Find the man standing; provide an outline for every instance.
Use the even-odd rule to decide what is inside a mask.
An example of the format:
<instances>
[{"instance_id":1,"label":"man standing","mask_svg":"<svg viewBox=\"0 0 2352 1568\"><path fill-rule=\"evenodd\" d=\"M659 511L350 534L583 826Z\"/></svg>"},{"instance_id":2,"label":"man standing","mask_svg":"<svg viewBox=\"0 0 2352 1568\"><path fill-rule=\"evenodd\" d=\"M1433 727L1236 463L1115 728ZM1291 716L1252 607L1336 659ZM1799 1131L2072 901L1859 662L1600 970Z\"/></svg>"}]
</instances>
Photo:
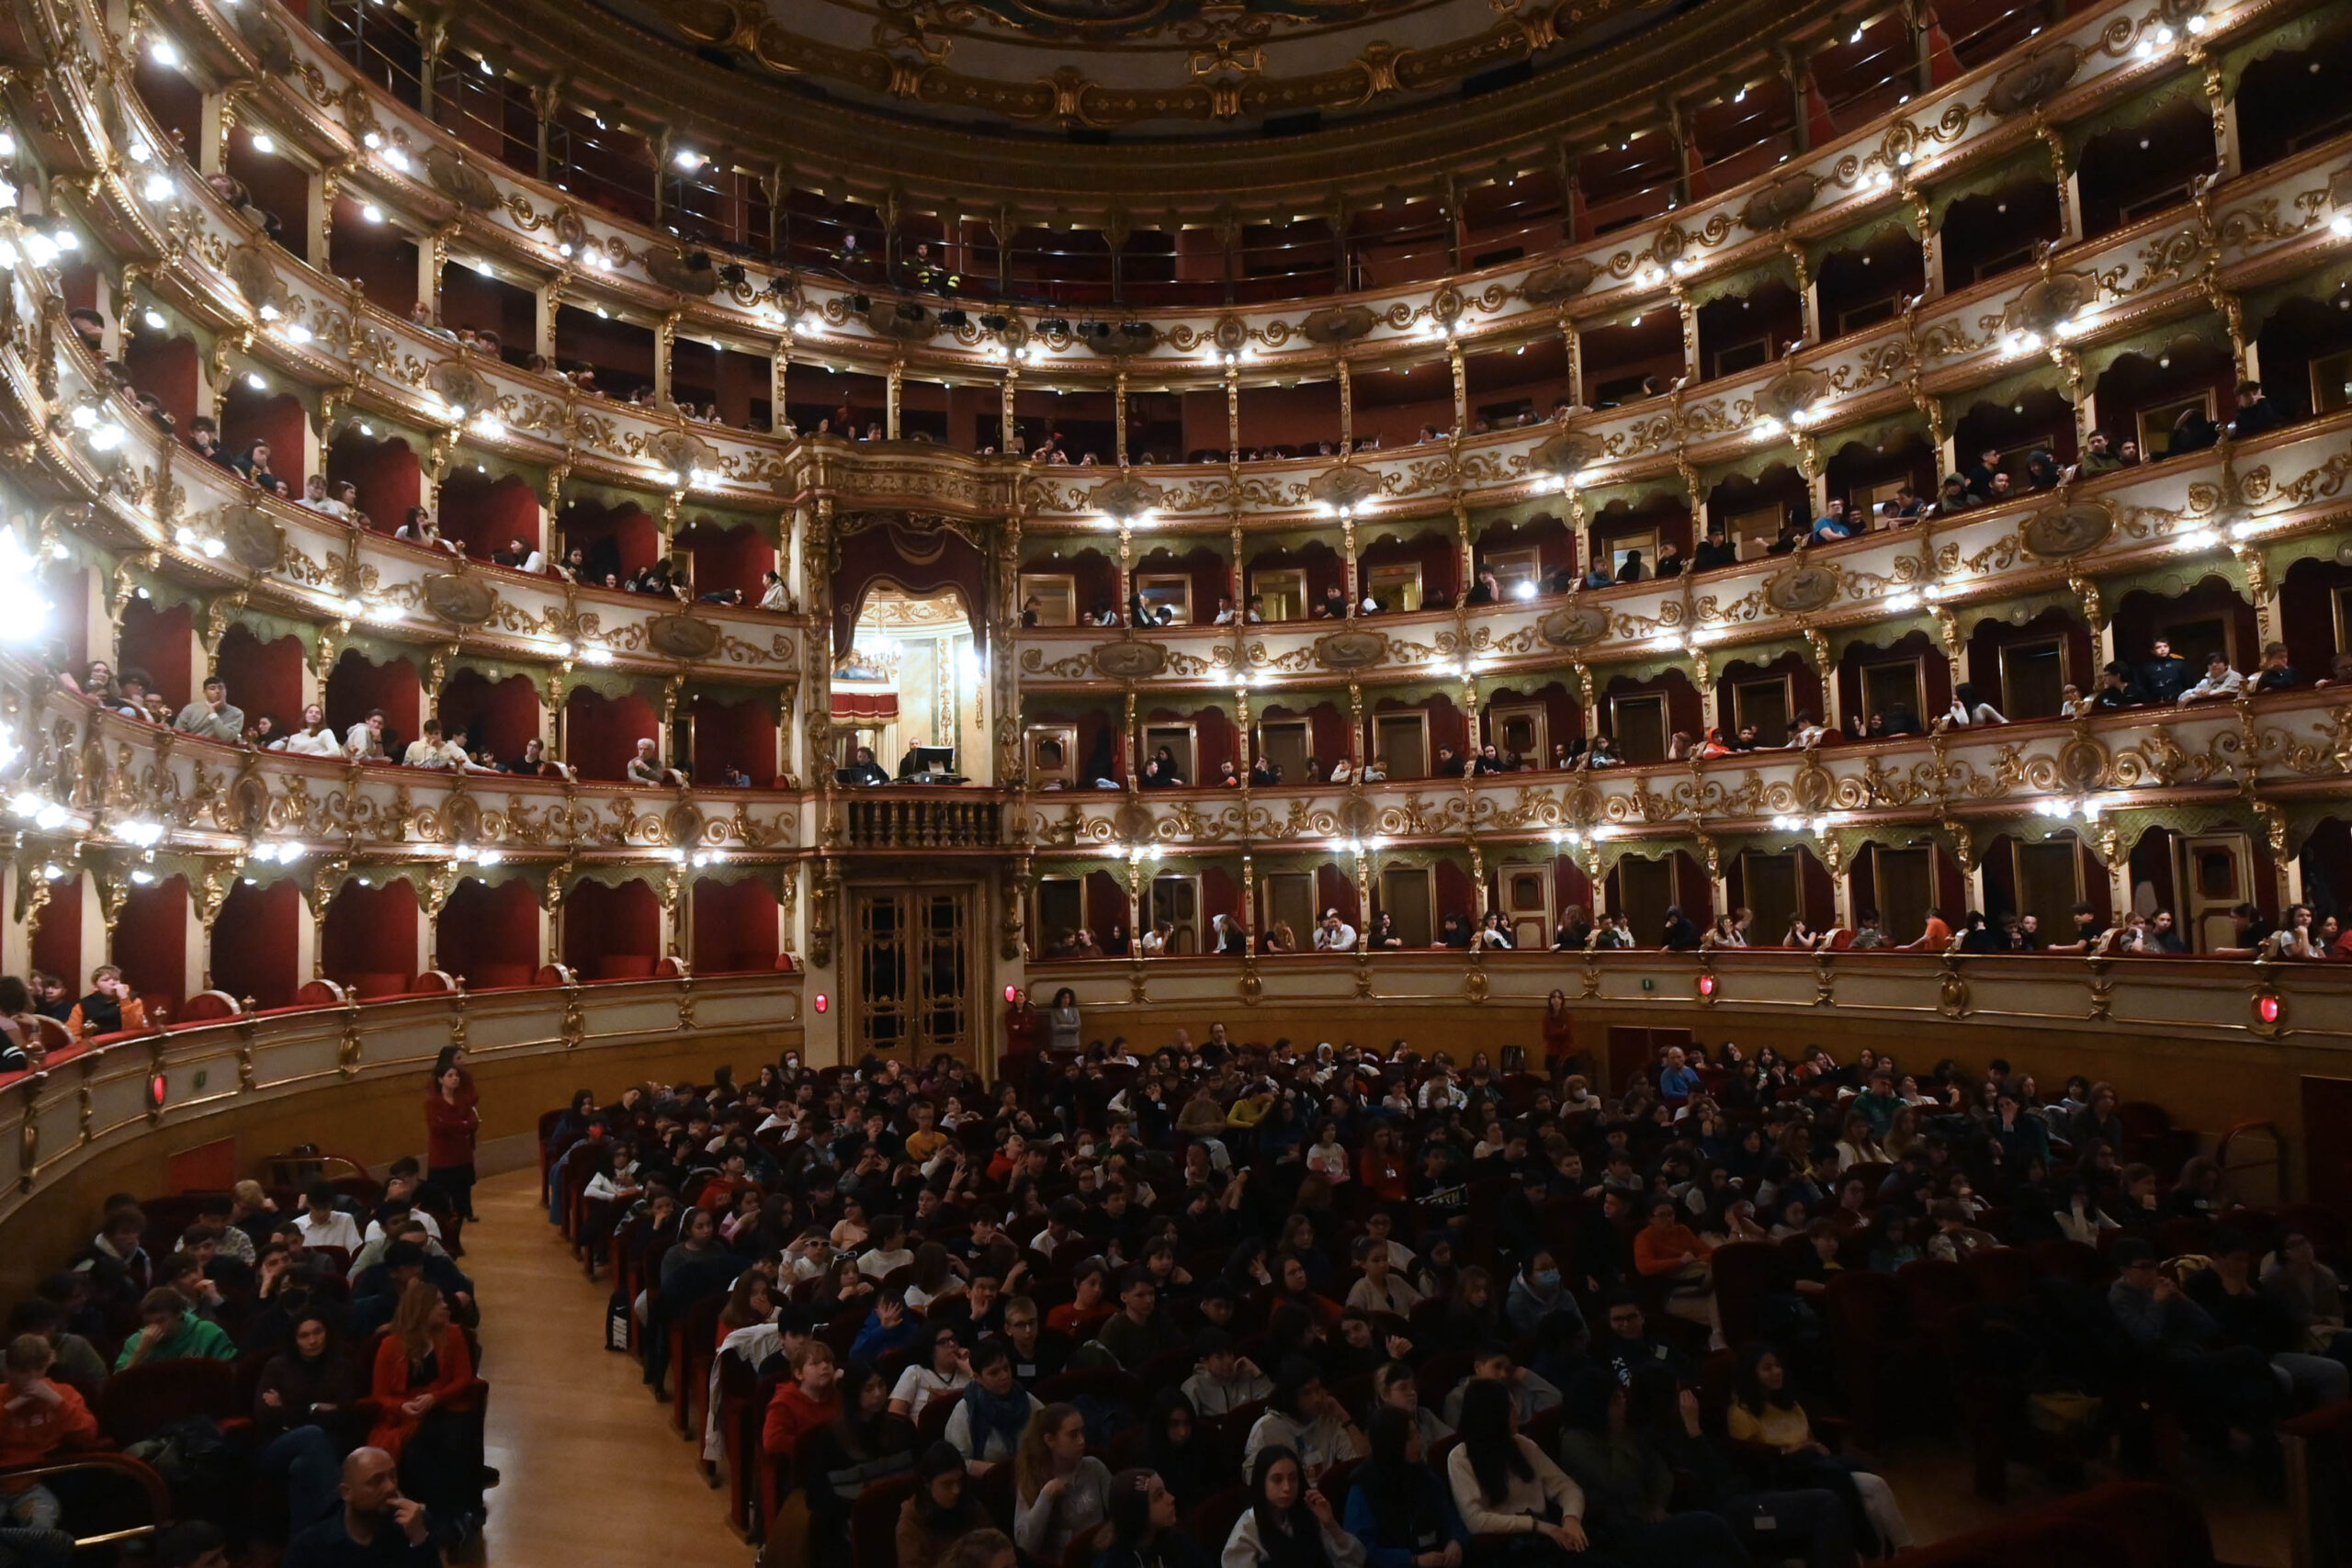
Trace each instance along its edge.
<instances>
[{"instance_id":1,"label":"man standing","mask_svg":"<svg viewBox=\"0 0 2352 1568\"><path fill-rule=\"evenodd\" d=\"M2187 660L2176 655L2167 638L2156 637L2153 644L2150 658L2139 668L2137 683L2148 702L2162 705L2176 704L2191 684L2191 673Z\"/></svg>"},{"instance_id":2,"label":"man standing","mask_svg":"<svg viewBox=\"0 0 2352 1568\"><path fill-rule=\"evenodd\" d=\"M242 710L228 703L225 682L216 674L204 680L202 699L187 704L175 717L173 728L184 732L232 744L242 743L246 718Z\"/></svg>"},{"instance_id":3,"label":"man standing","mask_svg":"<svg viewBox=\"0 0 2352 1568\"><path fill-rule=\"evenodd\" d=\"M364 1447L354 1450L343 1462L342 1510L295 1536L283 1559L284 1568L438 1568L441 1559L424 1505L401 1495L395 1460L380 1448Z\"/></svg>"}]
</instances>

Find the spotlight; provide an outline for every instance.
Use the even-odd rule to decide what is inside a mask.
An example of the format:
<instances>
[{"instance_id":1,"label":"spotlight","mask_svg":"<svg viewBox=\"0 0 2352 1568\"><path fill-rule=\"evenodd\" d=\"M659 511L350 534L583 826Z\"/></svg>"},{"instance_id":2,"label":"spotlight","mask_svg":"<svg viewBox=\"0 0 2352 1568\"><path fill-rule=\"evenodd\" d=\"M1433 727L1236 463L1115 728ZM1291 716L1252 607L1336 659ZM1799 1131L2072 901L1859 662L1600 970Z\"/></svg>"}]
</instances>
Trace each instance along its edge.
<instances>
[{"instance_id":1,"label":"spotlight","mask_svg":"<svg viewBox=\"0 0 2352 1568\"><path fill-rule=\"evenodd\" d=\"M1138 321L1128 321L1121 324L1119 331L1130 339L1146 340L1150 339L1154 334L1154 329L1150 324Z\"/></svg>"},{"instance_id":2,"label":"spotlight","mask_svg":"<svg viewBox=\"0 0 2352 1568\"><path fill-rule=\"evenodd\" d=\"M1070 329L1070 322L1065 318L1051 318L1039 321L1038 329L1041 333L1069 335Z\"/></svg>"},{"instance_id":3,"label":"spotlight","mask_svg":"<svg viewBox=\"0 0 2352 1568\"><path fill-rule=\"evenodd\" d=\"M872 301L869 296L862 293L852 295L850 301L853 310L862 315L871 310Z\"/></svg>"},{"instance_id":4,"label":"spotlight","mask_svg":"<svg viewBox=\"0 0 2352 1568\"><path fill-rule=\"evenodd\" d=\"M1012 323L1009 316L1001 312L984 313L980 318L980 325L986 330L992 332L1002 332Z\"/></svg>"},{"instance_id":5,"label":"spotlight","mask_svg":"<svg viewBox=\"0 0 2352 1568\"><path fill-rule=\"evenodd\" d=\"M739 264L730 263L720 265L718 269L719 278L725 284L730 287L742 286L747 280L747 275L743 266Z\"/></svg>"},{"instance_id":6,"label":"spotlight","mask_svg":"<svg viewBox=\"0 0 2352 1568\"><path fill-rule=\"evenodd\" d=\"M895 307L897 316L900 320L911 322L918 322L924 320L927 313L925 309L920 302L901 300Z\"/></svg>"},{"instance_id":7,"label":"spotlight","mask_svg":"<svg viewBox=\"0 0 2352 1568\"><path fill-rule=\"evenodd\" d=\"M938 319L941 326L950 330L959 330L967 326L969 319L966 311L959 309L948 309L941 311Z\"/></svg>"}]
</instances>

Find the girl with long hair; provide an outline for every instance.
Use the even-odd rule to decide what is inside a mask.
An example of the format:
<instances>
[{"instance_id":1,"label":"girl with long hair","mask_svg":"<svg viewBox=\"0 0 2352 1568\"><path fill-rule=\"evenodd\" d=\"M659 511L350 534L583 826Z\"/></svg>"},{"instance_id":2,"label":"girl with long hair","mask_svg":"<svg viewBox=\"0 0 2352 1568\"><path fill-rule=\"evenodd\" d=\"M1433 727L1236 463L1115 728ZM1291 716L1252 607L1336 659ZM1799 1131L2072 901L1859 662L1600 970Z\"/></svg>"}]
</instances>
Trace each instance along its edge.
<instances>
[{"instance_id":1,"label":"girl with long hair","mask_svg":"<svg viewBox=\"0 0 2352 1568\"><path fill-rule=\"evenodd\" d=\"M1591 1552L1583 1524L1585 1501L1581 1489L1533 1442L1518 1433L1516 1402L1503 1382L1481 1378L1472 1380L1463 1393L1460 1442L1447 1458L1446 1470L1451 1490L1466 1529L1475 1536L1511 1534L1534 1537L1514 1559L1597 1565L1608 1560Z\"/></svg>"},{"instance_id":2,"label":"girl with long hair","mask_svg":"<svg viewBox=\"0 0 2352 1568\"><path fill-rule=\"evenodd\" d=\"M1112 1477L1110 1498L1111 1546L1097 1561L1093 1568L1208 1568L1209 1560L1204 1549L1177 1527L1182 1504L1162 1476L1149 1468L1129 1468Z\"/></svg>"},{"instance_id":3,"label":"girl with long hair","mask_svg":"<svg viewBox=\"0 0 2352 1568\"><path fill-rule=\"evenodd\" d=\"M1015 1540L1022 1550L1052 1563L1062 1560L1073 1540L1086 1537L1097 1551L1110 1539L1108 1514L1111 1477L1102 1461L1088 1454L1084 1422L1076 1405L1058 1403L1043 1407L1030 1421L1015 1460Z\"/></svg>"},{"instance_id":4,"label":"girl with long hair","mask_svg":"<svg viewBox=\"0 0 2352 1568\"><path fill-rule=\"evenodd\" d=\"M1899 1505L1884 1480L1852 1458L1832 1452L1815 1437L1810 1421L1788 1377L1785 1359L1773 1345L1760 1340L1751 1345L1743 1358L1726 1417L1726 1431L1733 1440L1765 1444L1780 1451L1785 1484L1829 1488L1846 1499L1854 1514L1855 1535L1871 1555L1890 1555L1911 1548L1912 1535Z\"/></svg>"},{"instance_id":5,"label":"girl with long hair","mask_svg":"<svg viewBox=\"0 0 2352 1568\"><path fill-rule=\"evenodd\" d=\"M896 1568L935 1568L956 1541L986 1522L986 1514L967 1485L962 1455L944 1442L933 1442L917 1463L915 1490L903 1502L896 1527Z\"/></svg>"},{"instance_id":6,"label":"girl with long hair","mask_svg":"<svg viewBox=\"0 0 2352 1568\"><path fill-rule=\"evenodd\" d=\"M368 1442L397 1460L403 1489L447 1523L448 1532L458 1540L468 1539L481 1523L481 1453L470 1423L458 1417L471 1404L473 1364L465 1332L453 1323L448 1304L438 1288L421 1279L411 1280L401 1297L390 1329L378 1344L369 1392L380 1408Z\"/></svg>"},{"instance_id":7,"label":"girl with long hair","mask_svg":"<svg viewBox=\"0 0 2352 1568\"><path fill-rule=\"evenodd\" d=\"M454 1060L437 1067L423 1107L427 1138L427 1179L436 1190L447 1194L456 1212L469 1222L476 1221L471 1198L475 1179L475 1148L481 1122L475 1099L469 1089L464 1067Z\"/></svg>"},{"instance_id":8,"label":"girl with long hair","mask_svg":"<svg viewBox=\"0 0 2352 1568\"><path fill-rule=\"evenodd\" d=\"M1277 1444L1260 1450L1250 1466L1251 1501L1237 1520L1221 1553L1221 1568L1364 1568L1364 1546L1340 1528L1329 1500L1310 1486L1296 1452Z\"/></svg>"},{"instance_id":9,"label":"girl with long hair","mask_svg":"<svg viewBox=\"0 0 2352 1568\"><path fill-rule=\"evenodd\" d=\"M1434 1554L1442 1562L1449 1547L1468 1547L1467 1534L1450 1493L1427 1463L1425 1441L1412 1414L1392 1404L1374 1411L1366 1431L1372 1455L1355 1470L1345 1510L1345 1529L1365 1547L1370 1568L1411 1568Z\"/></svg>"}]
</instances>

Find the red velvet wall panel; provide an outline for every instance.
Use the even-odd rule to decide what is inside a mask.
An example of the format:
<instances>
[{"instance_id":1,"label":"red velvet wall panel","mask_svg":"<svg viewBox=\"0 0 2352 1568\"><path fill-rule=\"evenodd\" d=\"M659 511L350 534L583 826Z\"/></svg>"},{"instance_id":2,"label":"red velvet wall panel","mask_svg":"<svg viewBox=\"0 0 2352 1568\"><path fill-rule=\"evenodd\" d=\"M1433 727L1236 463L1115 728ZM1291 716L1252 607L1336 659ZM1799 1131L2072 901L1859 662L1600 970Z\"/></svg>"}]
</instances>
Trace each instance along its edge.
<instances>
[{"instance_id":1,"label":"red velvet wall panel","mask_svg":"<svg viewBox=\"0 0 2352 1568\"><path fill-rule=\"evenodd\" d=\"M423 502L423 475L416 455L403 441L394 438L370 438L351 428L337 438L327 455L327 472L331 482L349 481L356 486L357 506L376 531L389 535L399 529L410 510Z\"/></svg>"},{"instance_id":2,"label":"red velvet wall panel","mask_svg":"<svg viewBox=\"0 0 2352 1568\"><path fill-rule=\"evenodd\" d=\"M660 899L649 884L634 881L616 887L583 881L571 889L564 915L564 961L584 979L624 979L649 977L662 956Z\"/></svg>"},{"instance_id":3,"label":"red velvet wall panel","mask_svg":"<svg viewBox=\"0 0 2352 1568\"><path fill-rule=\"evenodd\" d=\"M852 648L855 622L870 589L887 582L918 596L953 588L972 621L976 644L985 652L990 622L992 570L981 550L960 536L943 530L933 532L885 523L848 536L838 542L831 587L834 607L833 641L837 654Z\"/></svg>"},{"instance_id":4,"label":"red velvet wall panel","mask_svg":"<svg viewBox=\"0 0 2352 1568\"><path fill-rule=\"evenodd\" d=\"M1114 925L1123 930L1126 928L1129 908L1126 889L1123 876L1097 869L1085 875L1083 906L1088 927L1100 942L1107 938ZM1060 934L1054 933L1047 938L1048 944Z\"/></svg>"},{"instance_id":5,"label":"red velvet wall panel","mask_svg":"<svg viewBox=\"0 0 2352 1568\"><path fill-rule=\"evenodd\" d=\"M300 727L304 650L300 639L290 636L264 643L243 626L234 626L225 632L220 643L219 670L228 687L229 702L243 710L249 722L266 714L272 716L281 735Z\"/></svg>"},{"instance_id":6,"label":"red velvet wall panel","mask_svg":"<svg viewBox=\"0 0 2352 1568\"><path fill-rule=\"evenodd\" d=\"M148 676L152 688L161 693L175 709L192 699L194 692L194 649L191 609L185 604L164 607L148 599L134 597L125 604L117 671L141 671Z\"/></svg>"},{"instance_id":7,"label":"red velvet wall panel","mask_svg":"<svg viewBox=\"0 0 2352 1568\"><path fill-rule=\"evenodd\" d=\"M658 714L645 699L632 693L609 700L583 687L570 694L566 709L566 758L584 779L616 781L625 780L627 764L641 739L658 738Z\"/></svg>"},{"instance_id":8,"label":"red velvet wall panel","mask_svg":"<svg viewBox=\"0 0 2352 1568\"><path fill-rule=\"evenodd\" d=\"M289 875L259 886L240 881L232 886L213 927L210 968L211 987L242 1000L249 997L262 1009L292 1005L297 989L311 976L297 971L300 925L310 919L297 880Z\"/></svg>"},{"instance_id":9,"label":"red velvet wall panel","mask_svg":"<svg viewBox=\"0 0 2352 1568\"><path fill-rule=\"evenodd\" d=\"M271 450L271 471L286 479L290 496L300 499L304 486L304 430L306 415L300 400L290 394L276 394L253 389L242 379L232 382L221 400L220 434L222 448L232 454L242 454L253 442L266 442Z\"/></svg>"},{"instance_id":10,"label":"red velvet wall panel","mask_svg":"<svg viewBox=\"0 0 2352 1568\"><path fill-rule=\"evenodd\" d=\"M435 925L434 951L438 969L461 977L474 989L530 985L542 961L538 934L539 908L536 888L519 877L492 886L469 876L453 889Z\"/></svg>"},{"instance_id":11,"label":"red velvet wall panel","mask_svg":"<svg viewBox=\"0 0 2352 1568\"><path fill-rule=\"evenodd\" d=\"M1183 575L1189 579L1191 621L1192 625L1208 625L1214 622L1221 600L1230 597L1230 581L1227 564L1220 552L1204 544L1181 553L1164 545L1138 557L1132 570L1138 575ZM1081 594L1081 610L1086 602Z\"/></svg>"},{"instance_id":12,"label":"red velvet wall panel","mask_svg":"<svg viewBox=\"0 0 2352 1568\"><path fill-rule=\"evenodd\" d=\"M729 763L750 777L754 786L766 787L773 783L775 769L777 725L769 697L752 694L732 703L720 702L708 693L696 693L688 700L683 711L693 720L692 774L698 784L719 785ZM895 768L897 758L882 760L885 767Z\"/></svg>"},{"instance_id":13,"label":"red velvet wall panel","mask_svg":"<svg viewBox=\"0 0 2352 1568\"><path fill-rule=\"evenodd\" d=\"M78 997L88 989L85 962L93 964L99 960L83 953L81 925L83 878L71 874L49 883L50 895L32 944L32 967L64 979L69 992Z\"/></svg>"},{"instance_id":14,"label":"red velvet wall panel","mask_svg":"<svg viewBox=\"0 0 2352 1568\"><path fill-rule=\"evenodd\" d=\"M746 604L756 605L764 591L763 573L778 568L778 552L756 525L749 524L724 529L707 520L693 524L677 535L678 545L691 554L694 589L697 595L716 592L740 590Z\"/></svg>"},{"instance_id":15,"label":"red velvet wall panel","mask_svg":"<svg viewBox=\"0 0 2352 1568\"><path fill-rule=\"evenodd\" d=\"M193 919L187 878L175 875L144 886L132 886L127 894L114 935L113 951L134 991L153 1001L163 1001L174 1020L179 1016L185 990L186 958L189 942L200 939L201 929Z\"/></svg>"},{"instance_id":16,"label":"red velvet wall panel","mask_svg":"<svg viewBox=\"0 0 2352 1568\"><path fill-rule=\"evenodd\" d=\"M691 959L695 974L772 970L779 951L780 909L775 894L762 878L748 877L730 884L698 878L692 886L694 937Z\"/></svg>"},{"instance_id":17,"label":"red velvet wall panel","mask_svg":"<svg viewBox=\"0 0 2352 1568\"><path fill-rule=\"evenodd\" d=\"M1436 906L1432 926L1433 940L1437 925L1450 915L1476 916L1481 901L1480 892L1464 864L1449 858L1441 858L1435 863Z\"/></svg>"},{"instance_id":18,"label":"red velvet wall panel","mask_svg":"<svg viewBox=\"0 0 2352 1568\"><path fill-rule=\"evenodd\" d=\"M1316 867L1317 908L1316 915L1317 922L1327 911L1336 908L1346 922L1362 931L1363 926L1357 886L1353 879L1352 857L1346 863L1328 862ZM1313 948L1311 933L1301 931L1296 933L1303 951Z\"/></svg>"},{"instance_id":19,"label":"red velvet wall panel","mask_svg":"<svg viewBox=\"0 0 2352 1568\"><path fill-rule=\"evenodd\" d=\"M436 712L446 735L458 737L470 750L486 749L502 762L520 756L526 742L539 733L540 706L537 694L528 678L518 675L492 681L475 670L460 670L451 676L444 689Z\"/></svg>"},{"instance_id":20,"label":"red velvet wall panel","mask_svg":"<svg viewBox=\"0 0 2352 1568\"><path fill-rule=\"evenodd\" d=\"M363 998L403 993L411 987L420 962L416 941L418 905L413 886L405 879L368 886L347 880L337 891L327 910L321 953L326 976L353 988Z\"/></svg>"},{"instance_id":21,"label":"red velvet wall panel","mask_svg":"<svg viewBox=\"0 0 2352 1568\"><path fill-rule=\"evenodd\" d=\"M123 360L134 388L155 398L175 421L177 432L185 436L199 412L199 351L192 339L183 336L167 338L155 331L141 330L130 343Z\"/></svg>"},{"instance_id":22,"label":"red velvet wall panel","mask_svg":"<svg viewBox=\"0 0 2352 1568\"><path fill-rule=\"evenodd\" d=\"M653 519L639 507L626 502L608 507L591 501L577 501L567 504L558 517L559 545L566 556L575 547L586 552L588 568L594 577L593 585L602 587L605 574L625 578L653 563L659 552L659 534Z\"/></svg>"},{"instance_id":23,"label":"red velvet wall panel","mask_svg":"<svg viewBox=\"0 0 2352 1568\"><path fill-rule=\"evenodd\" d=\"M362 721L372 709L381 708L386 716L388 750L396 761L404 746L420 735L424 715L422 678L415 665L401 658L379 665L354 649L345 649L329 674L324 694L327 720L340 737L354 724Z\"/></svg>"},{"instance_id":24,"label":"red velvet wall panel","mask_svg":"<svg viewBox=\"0 0 2352 1568\"><path fill-rule=\"evenodd\" d=\"M1369 590L1374 568L1416 563L1420 569L1421 595L1425 603L1436 603L1441 595L1451 602L1462 590L1461 553L1456 539L1442 534L1425 532L1408 538L1384 538L1363 548L1359 558L1359 584ZM1400 608L1393 602L1384 606L1393 614Z\"/></svg>"},{"instance_id":25,"label":"red velvet wall panel","mask_svg":"<svg viewBox=\"0 0 2352 1568\"><path fill-rule=\"evenodd\" d=\"M486 476L471 468L461 468L447 475L440 490L438 524L444 536L462 545L469 555L485 559L517 538L530 550L542 546L537 497L526 480L516 475Z\"/></svg>"}]
</instances>

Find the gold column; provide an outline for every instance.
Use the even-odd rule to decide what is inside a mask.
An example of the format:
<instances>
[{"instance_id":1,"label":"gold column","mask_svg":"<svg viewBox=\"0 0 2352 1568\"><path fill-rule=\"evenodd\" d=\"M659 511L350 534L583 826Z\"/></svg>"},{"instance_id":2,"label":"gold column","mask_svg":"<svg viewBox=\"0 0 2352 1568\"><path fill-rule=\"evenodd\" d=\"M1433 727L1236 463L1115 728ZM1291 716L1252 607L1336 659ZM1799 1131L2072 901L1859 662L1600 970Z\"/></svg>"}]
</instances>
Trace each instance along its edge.
<instances>
[{"instance_id":1,"label":"gold column","mask_svg":"<svg viewBox=\"0 0 2352 1568\"><path fill-rule=\"evenodd\" d=\"M1355 617L1362 596L1357 556L1355 525L1351 509L1342 513L1344 592L1347 596L1346 615L1350 618Z\"/></svg>"},{"instance_id":2,"label":"gold column","mask_svg":"<svg viewBox=\"0 0 2352 1568\"><path fill-rule=\"evenodd\" d=\"M1118 372L1115 382L1114 436L1118 465L1123 470L1129 466L1128 413L1128 374L1124 368Z\"/></svg>"},{"instance_id":3,"label":"gold column","mask_svg":"<svg viewBox=\"0 0 2352 1568\"><path fill-rule=\"evenodd\" d=\"M1453 431L1457 439L1468 434L1466 369L1464 355L1457 339L1448 334L1448 361L1451 374L1453 403Z\"/></svg>"},{"instance_id":4,"label":"gold column","mask_svg":"<svg viewBox=\"0 0 2352 1568\"><path fill-rule=\"evenodd\" d=\"M1572 409L1580 409L1586 406L1581 334L1566 310L1563 308L1559 320L1566 353L1566 400Z\"/></svg>"},{"instance_id":5,"label":"gold column","mask_svg":"<svg viewBox=\"0 0 2352 1568\"><path fill-rule=\"evenodd\" d=\"M1351 760L1352 771L1361 771L1368 753L1365 731L1365 716L1362 685L1359 680L1351 677L1348 686L1351 718Z\"/></svg>"},{"instance_id":6,"label":"gold column","mask_svg":"<svg viewBox=\"0 0 2352 1568\"><path fill-rule=\"evenodd\" d=\"M904 361L893 358L888 370L886 385L886 437L894 441L900 437Z\"/></svg>"},{"instance_id":7,"label":"gold column","mask_svg":"<svg viewBox=\"0 0 2352 1568\"><path fill-rule=\"evenodd\" d=\"M1350 363L1343 355L1337 361L1340 410L1340 451L1343 456L1352 449L1352 381Z\"/></svg>"}]
</instances>

